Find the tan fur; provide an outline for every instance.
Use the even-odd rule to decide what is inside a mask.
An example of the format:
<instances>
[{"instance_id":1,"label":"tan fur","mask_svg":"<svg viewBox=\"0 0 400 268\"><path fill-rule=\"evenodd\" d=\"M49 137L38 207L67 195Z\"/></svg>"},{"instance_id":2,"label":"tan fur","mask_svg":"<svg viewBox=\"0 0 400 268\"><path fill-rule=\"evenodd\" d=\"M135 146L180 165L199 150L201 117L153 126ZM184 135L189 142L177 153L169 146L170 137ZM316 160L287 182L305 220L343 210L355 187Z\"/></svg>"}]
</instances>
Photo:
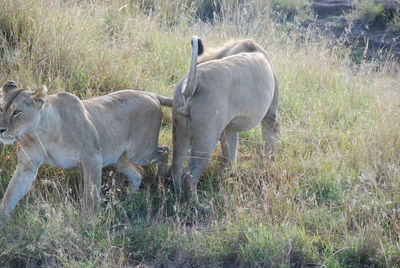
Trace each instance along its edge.
<instances>
[{"instance_id":1,"label":"tan fur","mask_svg":"<svg viewBox=\"0 0 400 268\"><path fill-rule=\"evenodd\" d=\"M239 40L227 42L223 47L217 48L205 53L199 58L198 63L199 64L212 60L222 59L222 58L233 55L245 52L260 52L264 54L268 61L271 61L265 50L259 45L251 39L245 39L243 40Z\"/></svg>"},{"instance_id":2,"label":"tan fur","mask_svg":"<svg viewBox=\"0 0 400 268\"><path fill-rule=\"evenodd\" d=\"M256 43L250 40L241 40L229 44L213 53L201 57L198 63L196 72L192 72L177 85L174 96L173 109L173 155L172 174L177 192L180 193L181 187L182 166L189 148L191 148L189 165L183 181L185 193L188 199L192 199L197 203L196 185L201 174L206 166L217 143L221 142L223 157L228 161L233 163L236 159L238 136L239 132L250 129L262 122L262 128L265 152L270 155L277 140L278 128L277 115L279 91L277 82L272 65L266 52ZM191 68L197 63L197 53L193 52ZM192 89L189 85L188 80L196 81ZM196 42L195 37L192 43Z\"/></svg>"},{"instance_id":3,"label":"tan fur","mask_svg":"<svg viewBox=\"0 0 400 268\"><path fill-rule=\"evenodd\" d=\"M137 166L159 163L159 172L165 172L167 148L157 148L162 113L160 104L171 106L172 100L154 93L130 90L120 91L103 96L81 101L74 94L64 93L48 96L46 87L35 91L18 88L14 82L7 82L0 91L0 141L9 144L17 141L19 146L18 163L0 206L0 216L7 217L20 200L27 192L35 179L38 167L43 163L62 168L74 168L79 166L83 172L84 182L83 206L86 212L94 211L98 208L101 179L101 170L104 166L113 165L122 173L128 177L130 191L136 191L140 185L142 177Z\"/></svg>"}]
</instances>

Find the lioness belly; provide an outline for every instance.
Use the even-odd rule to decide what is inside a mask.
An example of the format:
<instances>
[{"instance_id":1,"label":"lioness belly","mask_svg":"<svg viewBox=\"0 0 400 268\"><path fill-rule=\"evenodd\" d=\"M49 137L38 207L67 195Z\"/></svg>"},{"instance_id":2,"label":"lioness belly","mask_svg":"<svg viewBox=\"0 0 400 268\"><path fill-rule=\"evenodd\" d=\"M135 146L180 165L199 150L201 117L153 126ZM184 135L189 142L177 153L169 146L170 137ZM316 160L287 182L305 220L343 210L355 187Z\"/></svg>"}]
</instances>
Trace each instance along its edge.
<instances>
[{"instance_id":1,"label":"lioness belly","mask_svg":"<svg viewBox=\"0 0 400 268\"><path fill-rule=\"evenodd\" d=\"M57 152L47 152L46 158L44 162L54 167L68 169L74 168L78 165L78 161L77 157L76 157L64 152L59 152L55 151Z\"/></svg>"},{"instance_id":2,"label":"lioness belly","mask_svg":"<svg viewBox=\"0 0 400 268\"><path fill-rule=\"evenodd\" d=\"M263 118L259 116L255 117L242 116L238 116L229 122L228 127L237 132L244 131L251 129L257 126Z\"/></svg>"},{"instance_id":3,"label":"lioness belly","mask_svg":"<svg viewBox=\"0 0 400 268\"><path fill-rule=\"evenodd\" d=\"M109 165L112 165L117 163L122 154L122 152L118 151L108 155L103 155L102 164L103 167L105 167Z\"/></svg>"}]
</instances>

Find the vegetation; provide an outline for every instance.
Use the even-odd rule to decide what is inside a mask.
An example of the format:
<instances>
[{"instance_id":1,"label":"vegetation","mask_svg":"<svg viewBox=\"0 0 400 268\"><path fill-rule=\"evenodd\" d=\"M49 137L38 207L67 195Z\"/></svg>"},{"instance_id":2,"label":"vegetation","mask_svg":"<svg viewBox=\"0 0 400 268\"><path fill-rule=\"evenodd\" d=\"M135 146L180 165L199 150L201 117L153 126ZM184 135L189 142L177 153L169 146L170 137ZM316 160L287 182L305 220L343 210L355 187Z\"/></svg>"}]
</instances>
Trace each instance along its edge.
<instances>
[{"instance_id":1,"label":"vegetation","mask_svg":"<svg viewBox=\"0 0 400 268\"><path fill-rule=\"evenodd\" d=\"M362 25L395 32L400 30L400 24L399 20L400 14L400 0L389 1L375 0L356 0L354 4L354 8L352 12L347 16L350 20L354 20L358 22Z\"/></svg>"},{"instance_id":2,"label":"vegetation","mask_svg":"<svg viewBox=\"0 0 400 268\"><path fill-rule=\"evenodd\" d=\"M313 19L313 12L311 8L311 0L272 0L271 5L272 10L278 13L278 17L282 19L282 18L290 21L293 20L300 20L302 21L308 19Z\"/></svg>"},{"instance_id":3,"label":"vegetation","mask_svg":"<svg viewBox=\"0 0 400 268\"><path fill-rule=\"evenodd\" d=\"M263 46L271 56L281 87L280 111L281 139L274 162L262 157L261 130L257 128L241 134L238 164L233 170L222 166L216 156L202 177L199 188L201 202L211 206L209 213L200 213L187 204L176 200L171 181L157 181L153 167L149 167L139 193L128 197L124 191L125 178L110 168L103 171L102 209L98 218L86 219L80 213L81 175L76 171L69 171L43 166L33 187L14 212L11 221L0 229L0 266L12 267L35 266L93 267L117 265L153 264L157 266L204 267L297 267L307 266L346 267L400 267L400 195L400 129L398 64L392 62L352 64L347 48L328 46L328 42L299 34L295 31L288 32L264 15L268 7L260 8L264 2L254 0L252 9L247 5L222 9L222 15L212 23L199 20L196 14L196 6L168 5L162 1L156 2L153 8L144 1L88 1L12 0L0 2L0 83L13 79L27 88L46 84L52 93L67 91L86 98L128 88L142 89L172 96L174 84L188 71L190 56L190 36L195 34L203 38L207 47L219 46L229 39L253 38ZM0 196L3 196L16 164L16 145L3 147L0 156ZM165 121L159 143L171 145L171 111L165 108ZM248 14L239 9L248 7Z\"/></svg>"}]
</instances>

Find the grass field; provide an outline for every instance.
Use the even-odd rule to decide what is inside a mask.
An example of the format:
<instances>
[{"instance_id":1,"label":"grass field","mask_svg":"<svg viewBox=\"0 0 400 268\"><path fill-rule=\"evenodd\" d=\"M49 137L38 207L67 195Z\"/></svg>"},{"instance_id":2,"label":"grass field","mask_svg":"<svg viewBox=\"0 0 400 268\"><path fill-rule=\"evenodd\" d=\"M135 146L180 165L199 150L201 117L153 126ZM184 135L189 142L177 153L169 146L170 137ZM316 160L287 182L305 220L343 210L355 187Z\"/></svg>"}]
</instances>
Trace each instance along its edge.
<instances>
[{"instance_id":1,"label":"grass field","mask_svg":"<svg viewBox=\"0 0 400 268\"><path fill-rule=\"evenodd\" d=\"M202 177L198 188L200 201L211 206L210 213L197 213L187 204L176 201L171 181L157 181L154 168L148 166L139 194L128 197L125 193L123 176L108 167L103 173L102 208L99 216L89 221L80 214L81 175L77 172L42 166L34 186L15 210L10 223L0 229L0 267L11 267L97 267L147 265L160 267L400 267L400 90L399 64L389 61L376 63L363 61L357 65L352 62L349 50L307 33L291 30L284 24L278 24L268 16L271 7L256 0L238 7L233 0L222 6L222 15L212 23L196 20L199 11L195 5L185 6L183 1L174 2L150 0L70 1L32 0L0 1L0 83L13 79L25 87L47 86L52 94L67 91L86 98L128 88L146 90L171 96L175 85L188 71L190 60L190 37L194 34L200 36L208 48L221 45L228 40L253 38L264 47L272 59L281 88L279 117L281 133L275 161L271 162L262 157L261 129L257 128L241 134L237 166L233 169L223 167L215 156ZM16 164L16 145L4 146L0 154L0 198L4 193ZM165 118L159 144L172 144L171 111L164 108ZM295 1L300 6L308 1Z\"/></svg>"}]
</instances>

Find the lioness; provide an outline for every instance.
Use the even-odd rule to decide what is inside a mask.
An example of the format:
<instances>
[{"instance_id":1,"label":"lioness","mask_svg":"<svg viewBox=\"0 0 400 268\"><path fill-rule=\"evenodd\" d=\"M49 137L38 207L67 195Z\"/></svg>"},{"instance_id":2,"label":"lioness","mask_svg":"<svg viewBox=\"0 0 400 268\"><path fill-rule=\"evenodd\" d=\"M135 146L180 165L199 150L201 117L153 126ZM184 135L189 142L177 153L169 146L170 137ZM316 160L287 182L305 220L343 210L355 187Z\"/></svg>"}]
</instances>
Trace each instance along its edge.
<instances>
[{"instance_id":1,"label":"lioness","mask_svg":"<svg viewBox=\"0 0 400 268\"><path fill-rule=\"evenodd\" d=\"M43 163L67 169L79 166L83 172L84 182L83 206L86 212L94 211L98 208L101 179L101 168L109 165L113 165L128 178L128 186L130 191L136 191L141 183L141 174L136 166L146 165L157 162L162 170L166 168L166 147L157 148L158 139L162 116L161 105L172 106L172 100L154 93L131 90L119 91L103 96L80 101L74 94L64 93L47 96L47 88L43 87L35 91L19 88L15 82L6 82L0 91L0 141L7 144L17 141L19 145L18 163L0 206L0 216L7 218L13 209L30 188L35 178L39 166Z\"/></svg>"},{"instance_id":2,"label":"lioness","mask_svg":"<svg viewBox=\"0 0 400 268\"><path fill-rule=\"evenodd\" d=\"M239 132L253 128L261 122L265 153L270 154L276 142L278 134L277 113L279 92L278 83L271 63L265 51L256 42L249 40L243 40L232 43L208 55L203 56L197 65L197 55L200 55L204 48L200 39L193 37L192 42L193 47L190 71L188 75L177 84L173 101L173 153L172 176L176 188L179 194L181 189L182 166L190 146L191 148L189 165L183 180L185 194L187 198L198 203L196 189L199 177L209 162L210 156L219 140L221 144L223 157L233 163L236 159Z\"/></svg>"}]
</instances>

